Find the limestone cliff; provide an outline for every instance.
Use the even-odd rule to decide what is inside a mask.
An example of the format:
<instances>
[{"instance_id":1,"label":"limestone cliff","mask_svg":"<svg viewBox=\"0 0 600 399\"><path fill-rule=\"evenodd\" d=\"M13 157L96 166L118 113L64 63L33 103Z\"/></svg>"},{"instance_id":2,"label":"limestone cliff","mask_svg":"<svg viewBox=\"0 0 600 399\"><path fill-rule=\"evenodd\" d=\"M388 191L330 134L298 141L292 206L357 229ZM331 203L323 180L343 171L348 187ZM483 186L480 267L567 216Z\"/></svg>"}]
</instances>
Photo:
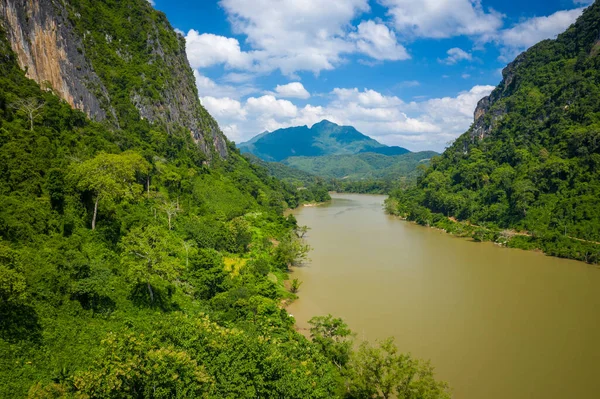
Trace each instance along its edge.
<instances>
[{"instance_id":1,"label":"limestone cliff","mask_svg":"<svg viewBox=\"0 0 600 399\"><path fill-rule=\"evenodd\" d=\"M0 19L21 67L44 88L53 91L72 106L81 110L97 121L105 121L117 128L125 128L142 119L162 126L172 133L184 128L189 132L199 147L209 159L216 155L223 158L227 156L227 143L216 122L200 104L192 71L187 60L184 39L174 31L164 15L152 8L146 0L123 0L118 2L106 0L0 0Z\"/></svg>"},{"instance_id":2,"label":"limestone cliff","mask_svg":"<svg viewBox=\"0 0 600 399\"><path fill-rule=\"evenodd\" d=\"M494 127L503 117L507 113L506 109L497 103L502 98L510 95L516 83L516 70L526 57L526 53L523 53L505 67L502 72L503 78L501 82L491 94L483 98L478 103L474 115L474 123L470 132L472 140L478 139L480 140L491 134Z\"/></svg>"},{"instance_id":3,"label":"limestone cliff","mask_svg":"<svg viewBox=\"0 0 600 399\"><path fill-rule=\"evenodd\" d=\"M99 95L106 98L108 93L86 59L82 50L83 46L81 40L74 33L63 12L49 1L21 0L0 0L0 14L5 29L20 66L26 71L28 77L37 81L43 88L52 90L72 106L86 112L92 119L101 120L106 119L106 112L100 105ZM89 89L94 86L98 88L97 94L93 94Z\"/></svg>"}]
</instances>

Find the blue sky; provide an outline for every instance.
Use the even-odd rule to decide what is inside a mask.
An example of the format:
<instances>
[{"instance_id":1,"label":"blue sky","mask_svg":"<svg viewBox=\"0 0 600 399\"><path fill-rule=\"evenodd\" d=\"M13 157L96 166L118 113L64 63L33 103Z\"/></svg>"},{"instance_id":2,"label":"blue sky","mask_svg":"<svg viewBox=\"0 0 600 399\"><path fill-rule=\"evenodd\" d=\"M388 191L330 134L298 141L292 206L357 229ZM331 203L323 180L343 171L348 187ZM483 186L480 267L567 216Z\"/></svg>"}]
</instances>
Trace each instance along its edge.
<instances>
[{"instance_id":1,"label":"blue sky","mask_svg":"<svg viewBox=\"0 0 600 399\"><path fill-rule=\"evenodd\" d=\"M502 68L519 53L541 40L554 37L574 22L591 0L232 0L152 0L154 7L165 12L174 27L186 38L188 57L195 74L201 101L217 120L225 134L233 141L242 142L266 130L298 125L311 125L323 119L354 126L362 132L386 144L403 146L412 150L441 150L470 126L477 101L491 91L500 81Z\"/></svg>"}]
</instances>

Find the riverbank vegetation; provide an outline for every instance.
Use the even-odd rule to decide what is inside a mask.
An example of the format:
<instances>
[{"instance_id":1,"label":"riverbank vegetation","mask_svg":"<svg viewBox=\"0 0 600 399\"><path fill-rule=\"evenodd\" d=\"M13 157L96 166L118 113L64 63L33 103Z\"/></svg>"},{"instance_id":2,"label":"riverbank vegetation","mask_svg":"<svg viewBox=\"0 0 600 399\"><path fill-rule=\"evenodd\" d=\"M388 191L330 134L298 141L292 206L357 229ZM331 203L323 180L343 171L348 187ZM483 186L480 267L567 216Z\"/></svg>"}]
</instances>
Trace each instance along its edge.
<instances>
[{"instance_id":1,"label":"riverbank vegetation","mask_svg":"<svg viewBox=\"0 0 600 399\"><path fill-rule=\"evenodd\" d=\"M598 32L600 28L600 4L596 2L587 9L577 22L555 40L543 41L521 55L505 69L503 80L489 98L480 103L477 120L470 130L455 141L440 157L434 158L415 188L394 191L387 203L387 211L425 225L435 226L448 231L526 249L540 249L550 255L596 263L600 261L600 211L596 201L600 194L600 104L596 100L600 94L600 58L598 50ZM456 224L451 218L462 222Z\"/></svg>"}]
</instances>

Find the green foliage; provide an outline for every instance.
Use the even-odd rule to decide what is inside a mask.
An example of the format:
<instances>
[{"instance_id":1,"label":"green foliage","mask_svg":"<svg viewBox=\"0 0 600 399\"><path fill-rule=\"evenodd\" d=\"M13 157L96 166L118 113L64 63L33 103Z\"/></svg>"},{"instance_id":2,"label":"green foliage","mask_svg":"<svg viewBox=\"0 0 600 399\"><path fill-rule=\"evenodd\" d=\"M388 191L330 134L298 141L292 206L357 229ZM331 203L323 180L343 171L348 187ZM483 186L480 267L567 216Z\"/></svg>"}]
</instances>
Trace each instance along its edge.
<instances>
[{"instance_id":1,"label":"green foliage","mask_svg":"<svg viewBox=\"0 0 600 399\"><path fill-rule=\"evenodd\" d=\"M148 173L149 165L139 154L132 152L127 152L119 155L111 154L107 154L102 152L93 158L73 167L71 178L76 181L75 185L79 190L92 192L94 196L94 212L92 222L92 230L95 229L98 205L101 200L112 201L119 199L133 200L141 194L142 186L136 183L136 174L140 173L143 174Z\"/></svg>"},{"instance_id":2,"label":"green foliage","mask_svg":"<svg viewBox=\"0 0 600 399\"><path fill-rule=\"evenodd\" d=\"M408 180L415 179L419 173L417 167L428 162L430 158L439 154L431 151L390 156L373 153L366 153L343 155L334 155L314 157L296 156L288 158L282 161L285 165L325 178L333 179L356 180L370 179L387 180L404 178Z\"/></svg>"},{"instance_id":3,"label":"green foliage","mask_svg":"<svg viewBox=\"0 0 600 399\"><path fill-rule=\"evenodd\" d=\"M504 80L493 92L485 113L468 132L461 136L439 157L434 159L419 181L417 188L395 191L387 204L388 211L419 223L443 228L466 230L478 240L497 240L504 244L526 248L539 248L548 254L596 263L600 260L600 210L596 200L600 195L600 104L595 100L600 94L600 58L597 50L600 4L596 2L587 9L577 22L555 40L543 41L518 57L504 72ZM460 224L443 221L447 216L465 222ZM499 234L504 230L511 234Z\"/></svg>"},{"instance_id":4,"label":"green foliage","mask_svg":"<svg viewBox=\"0 0 600 399\"><path fill-rule=\"evenodd\" d=\"M320 351L336 365L340 368L345 367L349 361L352 351L353 339L353 335L351 331L343 320L339 318L335 318L331 315L314 317L308 322L311 324L310 332L312 341L319 347Z\"/></svg>"},{"instance_id":5,"label":"green foliage","mask_svg":"<svg viewBox=\"0 0 600 399\"><path fill-rule=\"evenodd\" d=\"M302 281L299 281L301 280L295 278L295 279L292 280L290 288L290 292L296 294L299 290L300 286L302 285Z\"/></svg>"},{"instance_id":6,"label":"green foliage","mask_svg":"<svg viewBox=\"0 0 600 399\"><path fill-rule=\"evenodd\" d=\"M174 245L172 238L161 229L155 226L148 226L143 228L139 227L133 229L123 238L121 243L123 250L122 263L125 267L128 278L135 286L146 285L150 298L150 302L154 304L154 292L153 287L161 287L179 277L180 264L173 249Z\"/></svg>"},{"instance_id":7,"label":"green foliage","mask_svg":"<svg viewBox=\"0 0 600 399\"><path fill-rule=\"evenodd\" d=\"M361 344L359 349L352 357L349 368L348 398L362 398L385 399L389 398L408 399L442 399L451 398L446 384L435 381L433 370L429 364L412 359L410 355L400 354L392 339L387 339L380 343L378 347L372 346L365 342Z\"/></svg>"},{"instance_id":8,"label":"green foliage","mask_svg":"<svg viewBox=\"0 0 600 399\"><path fill-rule=\"evenodd\" d=\"M111 333L102 342L103 348L99 358L91 370L77 374L73 380L74 390L88 397L101 398L136 398L140 397L151 398L208 398L214 383L213 379L208 375L203 367L186 352L169 346L161 346L151 340L147 340L144 336L136 336L132 334L124 334L118 335Z\"/></svg>"},{"instance_id":9,"label":"green foliage","mask_svg":"<svg viewBox=\"0 0 600 399\"><path fill-rule=\"evenodd\" d=\"M284 236L277 247L275 248L274 259L276 266L285 270L289 269L290 267L298 265L307 260L307 256L310 249L308 245L303 243L295 234L289 234Z\"/></svg>"}]
</instances>

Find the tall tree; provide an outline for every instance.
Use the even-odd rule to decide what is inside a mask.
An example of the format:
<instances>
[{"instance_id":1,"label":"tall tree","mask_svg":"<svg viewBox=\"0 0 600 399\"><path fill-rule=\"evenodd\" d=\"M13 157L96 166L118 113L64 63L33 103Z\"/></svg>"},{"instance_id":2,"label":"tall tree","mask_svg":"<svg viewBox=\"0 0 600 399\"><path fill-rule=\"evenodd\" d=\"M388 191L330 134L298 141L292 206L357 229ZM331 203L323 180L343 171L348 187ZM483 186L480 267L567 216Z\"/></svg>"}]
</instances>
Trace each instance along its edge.
<instances>
[{"instance_id":1,"label":"tall tree","mask_svg":"<svg viewBox=\"0 0 600 399\"><path fill-rule=\"evenodd\" d=\"M175 257L174 245L170 242L168 232L156 226L150 226L146 227L138 227L134 229L122 239L122 245L124 252L123 262L128 268L128 275L130 280L136 285L145 284L148 290L151 302L155 302L153 286L160 285L165 282L169 282L175 280L179 275L180 266L178 261Z\"/></svg>"},{"instance_id":2,"label":"tall tree","mask_svg":"<svg viewBox=\"0 0 600 399\"><path fill-rule=\"evenodd\" d=\"M41 111L45 104L44 102L37 98L33 97L29 98L21 99L11 104L11 107L22 113L26 115L30 123L30 131L33 131L34 127L34 121L41 116Z\"/></svg>"},{"instance_id":3,"label":"tall tree","mask_svg":"<svg viewBox=\"0 0 600 399\"><path fill-rule=\"evenodd\" d=\"M75 166L72 172L73 177L76 181L77 187L81 190L88 190L94 193L94 208L92 222L92 230L95 230L99 202L103 200L112 201L119 199L133 200L142 193L143 187L136 182L136 173L147 173L150 167L147 161L140 155L134 152L127 152L120 154L109 154L102 152L95 157Z\"/></svg>"},{"instance_id":4,"label":"tall tree","mask_svg":"<svg viewBox=\"0 0 600 399\"><path fill-rule=\"evenodd\" d=\"M363 341L358 351L354 353L348 365L348 398L361 398L384 399L392 398L403 399L450 399L447 385L434 379L433 368L428 364L413 359L410 355L399 353L397 348L392 339L387 339L378 346L372 346Z\"/></svg>"}]
</instances>

